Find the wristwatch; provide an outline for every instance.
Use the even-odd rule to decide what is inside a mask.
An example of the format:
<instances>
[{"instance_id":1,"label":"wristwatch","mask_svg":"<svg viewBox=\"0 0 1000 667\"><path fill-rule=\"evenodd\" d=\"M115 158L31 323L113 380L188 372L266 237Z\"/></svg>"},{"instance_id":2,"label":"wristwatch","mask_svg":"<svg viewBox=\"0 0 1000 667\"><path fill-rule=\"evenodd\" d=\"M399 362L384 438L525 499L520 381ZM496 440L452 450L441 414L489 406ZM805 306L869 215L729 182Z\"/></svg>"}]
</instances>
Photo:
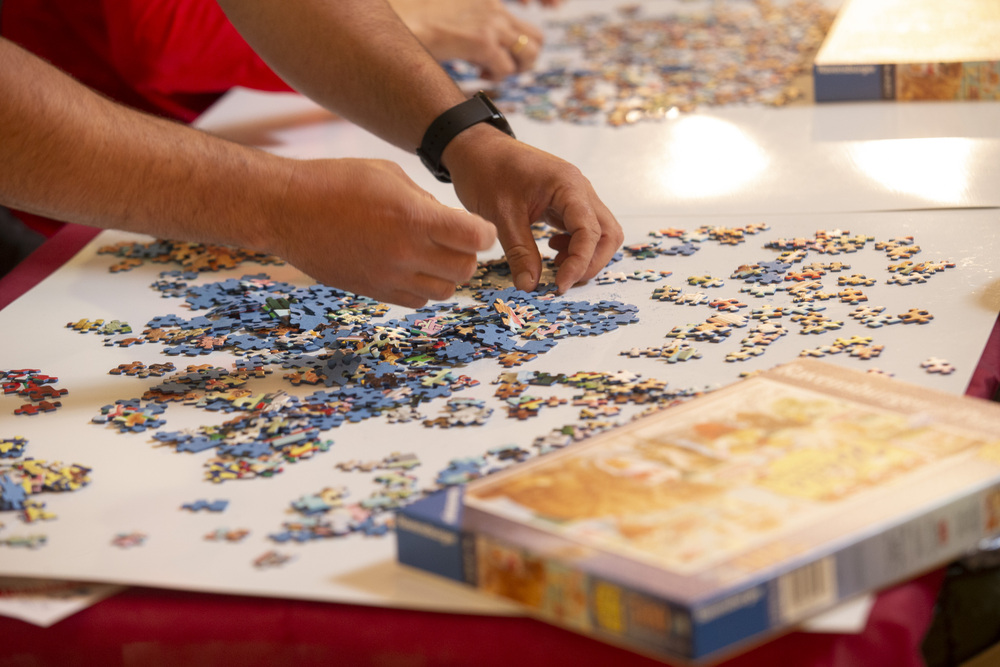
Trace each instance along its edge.
<instances>
[{"instance_id":1,"label":"wristwatch","mask_svg":"<svg viewBox=\"0 0 1000 667\"><path fill-rule=\"evenodd\" d=\"M483 91L479 91L471 98L449 109L436 118L429 127L416 151L423 163L440 182L451 183L450 173L441 163L442 153L453 138L466 129L481 122L486 122L514 138L514 133L504 116Z\"/></svg>"}]
</instances>

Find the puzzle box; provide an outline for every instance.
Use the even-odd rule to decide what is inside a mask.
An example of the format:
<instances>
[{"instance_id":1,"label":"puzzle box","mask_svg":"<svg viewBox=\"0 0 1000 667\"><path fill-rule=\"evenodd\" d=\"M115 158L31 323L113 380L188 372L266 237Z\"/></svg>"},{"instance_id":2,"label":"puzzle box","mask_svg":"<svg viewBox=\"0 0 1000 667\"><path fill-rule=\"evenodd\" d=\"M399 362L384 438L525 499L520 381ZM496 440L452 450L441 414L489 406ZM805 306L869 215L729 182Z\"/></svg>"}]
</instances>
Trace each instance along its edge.
<instances>
[{"instance_id":1,"label":"puzzle box","mask_svg":"<svg viewBox=\"0 0 1000 667\"><path fill-rule=\"evenodd\" d=\"M1000 6L993 0L958 0L948 3L926 0L852 0L844 4L814 60L813 75L816 102L879 100L913 101L924 100L1000 100Z\"/></svg>"},{"instance_id":2,"label":"puzzle box","mask_svg":"<svg viewBox=\"0 0 1000 667\"><path fill-rule=\"evenodd\" d=\"M697 661L717 659L781 631L852 596L890 585L962 555L1000 527L1000 407L983 400L949 395L812 360L799 360L539 459L469 484L462 497L452 488L402 510L398 525L400 561L519 603L543 620L656 657Z\"/></svg>"}]
</instances>

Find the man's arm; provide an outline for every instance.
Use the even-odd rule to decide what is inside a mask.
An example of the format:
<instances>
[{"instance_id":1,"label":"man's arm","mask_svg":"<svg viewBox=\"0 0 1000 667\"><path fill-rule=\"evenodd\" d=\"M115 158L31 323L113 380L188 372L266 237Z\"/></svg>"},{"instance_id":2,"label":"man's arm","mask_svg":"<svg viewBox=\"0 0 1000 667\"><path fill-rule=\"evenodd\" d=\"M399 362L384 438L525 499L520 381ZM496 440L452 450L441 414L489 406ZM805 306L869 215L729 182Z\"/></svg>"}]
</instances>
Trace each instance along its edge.
<instances>
[{"instance_id":1,"label":"man's arm","mask_svg":"<svg viewBox=\"0 0 1000 667\"><path fill-rule=\"evenodd\" d=\"M466 98L392 11L385 0L300 0L278 3L268 0L217 0L236 27L270 66L296 89L339 114L404 149L414 152L427 128L437 116ZM447 146L441 160L450 173L463 205L494 223L512 269L516 286L527 291L537 286L542 264L529 227L535 220L546 220L562 232L550 241L560 267L555 280L560 291L592 277L606 265L623 239L621 228L577 168L545 152L533 149L482 123L461 133Z\"/></svg>"},{"instance_id":2,"label":"man's arm","mask_svg":"<svg viewBox=\"0 0 1000 667\"><path fill-rule=\"evenodd\" d=\"M271 68L296 89L324 106L401 148L412 152L419 145L425 130L439 114L464 100L465 96L406 27L385 0L297 0L279 3L268 0L217 0L235 27Z\"/></svg>"},{"instance_id":3,"label":"man's arm","mask_svg":"<svg viewBox=\"0 0 1000 667\"><path fill-rule=\"evenodd\" d=\"M193 241L237 245L280 255L321 282L407 306L420 306L429 299L444 299L476 269L476 252L490 247L495 237L490 225L478 217L443 206L413 184L395 164L370 160L290 160L238 145L174 123L135 112L99 96L7 40L0 41L0 204L61 220Z\"/></svg>"}]
</instances>

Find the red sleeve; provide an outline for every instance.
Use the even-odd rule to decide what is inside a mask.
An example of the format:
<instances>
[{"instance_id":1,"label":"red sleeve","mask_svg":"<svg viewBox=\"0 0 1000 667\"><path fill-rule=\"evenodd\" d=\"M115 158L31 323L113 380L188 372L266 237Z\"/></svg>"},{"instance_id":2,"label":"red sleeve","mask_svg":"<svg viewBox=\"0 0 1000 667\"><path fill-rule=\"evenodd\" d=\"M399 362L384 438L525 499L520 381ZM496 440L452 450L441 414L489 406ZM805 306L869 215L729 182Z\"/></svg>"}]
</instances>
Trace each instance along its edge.
<instances>
[{"instance_id":1,"label":"red sleeve","mask_svg":"<svg viewBox=\"0 0 1000 667\"><path fill-rule=\"evenodd\" d=\"M256 54L242 38L214 0L102 0L111 60L118 71L137 91L162 95L223 92L236 85L262 90L287 91L291 89Z\"/></svg>"}]
</instances>

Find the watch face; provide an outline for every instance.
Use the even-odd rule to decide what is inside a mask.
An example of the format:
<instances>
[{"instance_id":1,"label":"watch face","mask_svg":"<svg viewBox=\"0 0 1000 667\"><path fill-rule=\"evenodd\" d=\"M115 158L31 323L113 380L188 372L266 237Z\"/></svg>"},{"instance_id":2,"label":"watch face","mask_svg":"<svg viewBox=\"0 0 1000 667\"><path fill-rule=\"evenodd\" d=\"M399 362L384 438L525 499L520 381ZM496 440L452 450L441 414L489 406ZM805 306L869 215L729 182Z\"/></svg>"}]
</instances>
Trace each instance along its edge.
<instances>
[{"instance_id":1,"label":"watch face","mask_svg":"<svg viewBox=\"0 0 1000 667\"><path fill-rule=\"evenodd\" d=\"M480 91L474 96L481 100L489 109L495 117L503 117L503 115L496 106L491 99L487 96L485 92Z\"/></svg>"},{"instance_id":2,"label":"watch face","mask_svg":"<svg viewBox=\"0 0 1000 667\"><path fill-rule=\"evenodd\" d=\"M486 122L514 138L514 134L504 116L483 91L479 91L475 95L440 115L427 130L420 145L416 151L422 162L439 181L451 182L450 172L441 164L441 155L452 138L472 125L482 122ZM483 105L490 116L483 115Z\"/></svg>"},{"instance_id":3,"label":"watch face","mask_svg":"<svg viewBox=\"0 0 1000 667\"><path fill-rule=\"evenodd\" d=\"M516 138L513 131L505 117L502 113L484 91L478 91L474 97L479 98L488 108L493 115L491 123L493 125L513 138Z\"/></svg>"}]
</instances>

